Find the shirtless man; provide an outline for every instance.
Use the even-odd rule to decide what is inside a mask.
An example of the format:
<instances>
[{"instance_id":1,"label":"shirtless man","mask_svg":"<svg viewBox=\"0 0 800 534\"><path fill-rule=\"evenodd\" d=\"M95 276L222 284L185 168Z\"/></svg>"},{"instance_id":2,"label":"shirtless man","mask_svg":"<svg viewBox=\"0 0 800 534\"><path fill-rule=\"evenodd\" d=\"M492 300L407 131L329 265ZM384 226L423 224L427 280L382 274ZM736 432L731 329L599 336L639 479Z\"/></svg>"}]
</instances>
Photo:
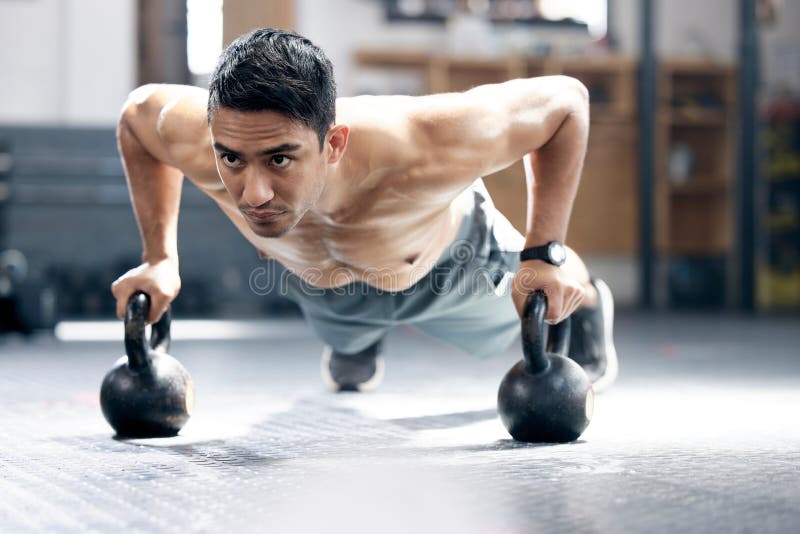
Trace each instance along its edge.
<instances>
[{"instance_id":1,"label":"shirtless man","mask_svg":"<svg viewBox=\"0 0 800 534\"><path fill-rule=\"evenodd\" d=\"M479 357L500 353L519 335L519 319L528 294L543 289L548 297L547 321L553 324L573 315L572 357L585 368L599 390L616 377L617 361L612 339L613 301L607 285L591 277L577 255L563 245L586 151L589 123L588 93L578 80L561 76L521 79L481 86L462 93L421 96L364 96L337 99L332 67L324 52L300 35L264 28L239 38L224 51L207 90L185 86L149 85L134 90L125 105L118 127L118 142L143 243L142 264L121 276L112 286L120 318L133 291L141 290L151 295L150 323L158 319L180 290L177 236L179 201L184 176L212 198L263 257L273 257L281 268L281 291L299 305L310 325L327 345L322 358L322 376L333 390L374 388L383 374L382 340L390 327L407 323ZM523 158L529 193L527 233L523 238L495 208L479 177L498 171Z\"/></svg>"}]
</instances>

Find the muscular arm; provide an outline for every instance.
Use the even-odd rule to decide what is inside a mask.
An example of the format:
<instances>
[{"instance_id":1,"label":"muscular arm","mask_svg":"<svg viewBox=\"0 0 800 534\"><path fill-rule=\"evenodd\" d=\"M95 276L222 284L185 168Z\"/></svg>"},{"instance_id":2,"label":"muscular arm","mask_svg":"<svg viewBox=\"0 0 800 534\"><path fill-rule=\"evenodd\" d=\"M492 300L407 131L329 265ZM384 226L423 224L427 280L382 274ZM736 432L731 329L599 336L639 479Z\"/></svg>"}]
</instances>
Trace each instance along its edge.
<instances>
[{"instance_id":1,"label":"muscular arm","mask_svg":"<svg viewBox=\"0 0 800 534\"><path fill-rule=\"evenodd\" d=\"M528 202L526 236L526 247L541 245L553 240L565 242L569 219L580 179L587 148L589 129L589 102L588 93L583 85L576 80L568 78L558 78L552 89L542 88L542 96L551 107L541 127L541 134L532 150L524 156L525 175L528 186ZM522 131L517 134L524 136L526 125L522 125Z\"/></svg>"},{"instance_id":2,"label":"muscular arm","mask_svg":"<svg viewBox=\"0 0 800 534\"><path fill-rule=\"evenodd\" d=\"M167 259L177 262L177 227L179 204L184 174L209 163L203 163L203 156L209 157L210 149L204 111L206 92L193 87L166 85L147 85L133 91L124 107L117 130L119 148L143 245L142 261L152 263Z\"/></svg>"},{"instance_id":3,"label":"muscular arm","mask_svg":"<svg viewBox=\"0 0 800 534\"><path fill-rule=\"evenodd\" d=\"M118 126L118 144L143 245L142 264L128 271L112 284L112 291L117 301L117 316L123 318L130 295L136 291L144 291L150 296L151 304L148 322L154 322L160 317L180 290L177 247L177 223L183 176L191 176L197 184L211 191L219 182L209 141L208 129L205 123L205 90L182 86L148 85L133 91L125 105Z\"/></svg>"},{"instance_id":4,"label":"muscular arm","mask_svg":"<svg viewBox=\"0 0 800 534\"><path fill-rule=\"evenodd\" d=\"M417 130L422 132L421 138L432 147L438 147L430 157L440 158L443 165L454 166L473 178L498 171L524 158L526 177L529 185L526 246L540 245L552 240L565 241L569 218L580 178L587 145L589 125L588 92L578 80L562 76L549 76L481 86L457 95L438 95L430 99L416 115Z\"/></svg>"}]
</instances>

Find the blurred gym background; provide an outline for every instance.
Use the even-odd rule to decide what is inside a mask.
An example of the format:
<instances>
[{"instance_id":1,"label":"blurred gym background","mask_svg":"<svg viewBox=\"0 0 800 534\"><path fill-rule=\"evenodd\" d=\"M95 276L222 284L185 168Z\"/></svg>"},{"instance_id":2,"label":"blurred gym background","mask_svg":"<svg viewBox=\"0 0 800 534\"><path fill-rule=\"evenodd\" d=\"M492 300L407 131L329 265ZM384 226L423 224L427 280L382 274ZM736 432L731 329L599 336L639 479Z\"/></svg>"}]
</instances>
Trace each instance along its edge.
<instances>
[{"instance_id":1,"label":"blurred gym background","mask_svg":"<svg viewBox=\"0 0 800 534\"><path fill-rule=\"evenodd\" d=\"M444 92L525 76L568 74L586 83L592 98L592 132L585 171L567 240L615 290L619 308L662 310L723 310L731 312L795 312L800 310L800 35L800 2L789 0L29 0L0 0L0 330L25 332L50 328L64 319L114 318L114 303L108 287L117 276L138 264L141 247L113 134L118 113L130 89L147 82L205 84L223 45L252 28L268 26L296 29L324 48L335 64L340 95ZM208 199L187 183L183 194L179 241L183 289L173 308L179 317L258 317L295 312L286 301L251 290L250 276L265 264ZM525 189L520 165L485 180L498 205L520 229L524 225Z\"/></svg>"}]
</instances>

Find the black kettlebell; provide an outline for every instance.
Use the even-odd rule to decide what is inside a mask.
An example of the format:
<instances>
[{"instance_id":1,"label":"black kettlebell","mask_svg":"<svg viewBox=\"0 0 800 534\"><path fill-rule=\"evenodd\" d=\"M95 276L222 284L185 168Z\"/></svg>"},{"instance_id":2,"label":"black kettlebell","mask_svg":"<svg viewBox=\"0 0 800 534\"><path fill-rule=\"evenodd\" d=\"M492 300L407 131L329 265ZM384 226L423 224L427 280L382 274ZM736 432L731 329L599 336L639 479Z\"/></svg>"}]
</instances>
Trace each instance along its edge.
<instances>
[{"instance_id":1,"label":"black kettlebell","mask_svg":"<svg viewBox=\"0 0 800 534\"><path fill-rule=\"evenodd\" d=\"M136 292L129 298L125 320L125 346L127 356L121 357L106 375L101 385L100 398L102 411L106 419L120 437L163 437L176 435L190 417L194 402L194 386L188 371L174 358L167 353L170 341L170 310L166 311L158 322L153 325L149 347L146 338L145 328L150 306L149 296L141 292Z\"/></svg>"},{"instance_id":2,"label":"black kettlebell","mask_svg":"<svg viewBox=\"0 0 800 534\"><path fill-rule=\"evenodd\" d=\"M509 370L501 382L498 393L498 411L504 425L514 439L527 442L549 442L562 443L576 440L588 426L593 413L594 394L590 380L580 365L567 357L570 324L569 319L549 328L553 352L548 353L544 319L547 307L546 295L541 291L536 291L528 298L522 321L522 342L524 358Z\"/></svg>"}]
</instances>

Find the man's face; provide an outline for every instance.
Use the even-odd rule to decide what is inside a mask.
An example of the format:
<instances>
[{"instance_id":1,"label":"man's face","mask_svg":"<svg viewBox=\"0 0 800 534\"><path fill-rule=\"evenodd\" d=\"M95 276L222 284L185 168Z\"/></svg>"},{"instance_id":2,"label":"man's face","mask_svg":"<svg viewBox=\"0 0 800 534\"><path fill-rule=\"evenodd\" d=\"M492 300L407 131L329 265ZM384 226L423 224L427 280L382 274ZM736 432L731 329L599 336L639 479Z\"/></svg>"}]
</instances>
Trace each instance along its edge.
<instances>
[{"instance_id":1,"label":"man's face","mask_svg":"<svg viewBox=\"0 0 800 534\"><path fill-rule=\"evenodd\" d=\"M263 237L280 237L295 227L308 210L316 205L324 189L327 166L326 150L320 151L319 140L315 131L276 112L270 111L245 112L222 108L211 115L211 134L218 172L224 185L254 233Z\"/></svg>"}]
</instances>

